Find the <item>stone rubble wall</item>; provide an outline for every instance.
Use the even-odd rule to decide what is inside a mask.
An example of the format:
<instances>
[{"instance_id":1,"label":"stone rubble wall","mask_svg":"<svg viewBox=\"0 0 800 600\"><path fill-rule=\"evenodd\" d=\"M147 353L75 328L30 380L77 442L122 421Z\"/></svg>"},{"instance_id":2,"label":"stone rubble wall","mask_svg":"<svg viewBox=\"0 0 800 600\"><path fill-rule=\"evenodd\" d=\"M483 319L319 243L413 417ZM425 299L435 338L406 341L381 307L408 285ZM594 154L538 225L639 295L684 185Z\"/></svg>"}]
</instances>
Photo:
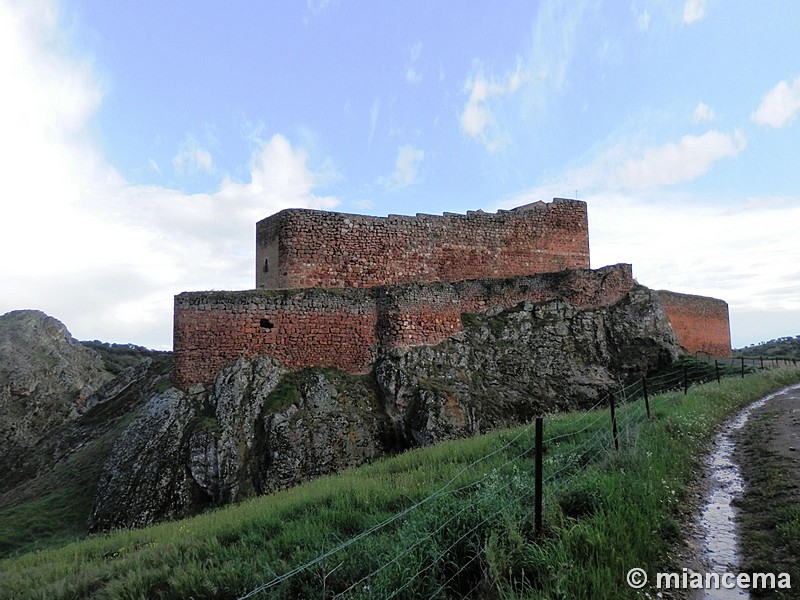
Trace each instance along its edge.
<instances>
[{"instance_id":1,"label":"stone rubble wall","mask_svg":"<svg viewBox=\"0 0 800 600\"><path fill-rule=\"evenodd\" d=\"M683 349L690 353L702 352L715 356L725 357L731 355L731 341L728 304L722 300L707 297L683 294L660 289L657 293L680 344Z\"/></svg>"},{"instance_id":2,"label":"stone rubble wall","mask_svg":"<svg viewBox=\"0 0 800 600\"><path fill-rule=\"evenodd\" d=\"M304 209L287 209L258 222L256 226L256 287L270 289L367 287L415 282L455 281L489 278L505 278L564 270L589 268L589 247L587 209L585 201L555 199L550 203L538 202L511 210L488 213L477 211L460 214L374 217Z\"/></svg>"},{"instance_id":3,"label":"stone rubble wall","mask_svg":"<svg viewBox=\"0 0 800 600\"><path fill-rule=\"evenodd\" d=\"M175 296L174 345L176 386L185 387L198 383L208 384L226 364L239 357L271 356L293 370L311 366L335 367L351 373L367 373L381 350L437 344L462 330L461 313L481 313L491 309L510 308L524 301L541 302L562 298L581 308L608 306L616 302L634 286L631 265L621 264L597 270L582 269L504 279L486 279L449 283L441 282L357 289L254 290L238 292L187 292Z\"/></svg>"}]
</instances>

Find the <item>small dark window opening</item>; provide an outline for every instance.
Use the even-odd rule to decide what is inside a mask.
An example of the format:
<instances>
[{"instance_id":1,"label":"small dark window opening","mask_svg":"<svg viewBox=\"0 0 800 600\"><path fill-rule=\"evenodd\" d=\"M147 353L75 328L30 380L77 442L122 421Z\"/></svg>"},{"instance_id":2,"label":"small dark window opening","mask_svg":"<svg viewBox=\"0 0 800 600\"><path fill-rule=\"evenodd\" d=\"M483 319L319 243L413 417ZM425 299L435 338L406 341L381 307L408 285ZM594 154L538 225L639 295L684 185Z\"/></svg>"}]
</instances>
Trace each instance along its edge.
<instances>
[{"instance_id":1,"label":"small dark window opening","mask_svg":"<svg viewBox=\"0 0 800 600\"><path fill-rule=\"evenodd\" d=\"M265 257L263 267L263 272L269 272L269 259Z\"/></svg>"},{"instance_id":2,"label":"small dark window opening","mask_svg":"<svg viewBox=\"0 0 800 600\"><path fill-rule=\"evenodd\" d=\"M260 327L267 329L271 329L275 326L274 325L271 321L263 317L260 321Z\"/></svg>"}]
</instances>

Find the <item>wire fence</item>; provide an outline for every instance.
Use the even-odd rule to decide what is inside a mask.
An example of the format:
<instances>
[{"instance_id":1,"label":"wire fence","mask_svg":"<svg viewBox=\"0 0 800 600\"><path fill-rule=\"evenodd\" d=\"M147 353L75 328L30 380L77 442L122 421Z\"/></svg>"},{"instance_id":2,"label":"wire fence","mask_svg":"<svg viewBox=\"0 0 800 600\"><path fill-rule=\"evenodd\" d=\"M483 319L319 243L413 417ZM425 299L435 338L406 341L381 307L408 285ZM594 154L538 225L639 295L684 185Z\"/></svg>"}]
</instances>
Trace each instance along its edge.
<instances>
[{"instance_id":1,"label":"wire fence","mask_svg":"<svg viewBox=\"0 0 800 600\"><path fill-rule=\"evenodd\" d=\"M474 564L483 554L480 533L500 523L507 513L536 507L535 523L540 529L542 521L541 511L572 486L577 476L600 458L614 453L620 446L635 447L641 427L650 417L650 397L672 391L687 393L692 385L734 376L745 376L758 370L797 365L792 359L731 358L696 355L697 360L679 362L675 369L656 376L639 379L601 398L562 427L547 428L544 435L534 435L539 431L534 420L505 437L495 449L465 465L431 493L306 561L271 577L242 596L238 600L261 597L285 597L292 579L314 569L321 569L329 577L342 567L346 552L389 529L414 525L416 535L406 536L388 548L382 548L378 563L349 581L321 593L322 598L350 598L371 597L372 583L379 578L394 576L398 584L384 598L422 597L417 587L425 588L425 597L468 597L480 587L482 578L476 575ZM423 552L435 539L438 560L428 560L424 567L405 572L404 568L410 557ZM425 511L435 511L437 516L427 522L419 515ZM512 477L498 477L497 473L513 473ZM265 571L274 572L266 564Z\"/></svg>"},{"instance_id":2,"label":"wire fence","mask_svg":"<svg viewBox=\"0 0 800 600\"><path fill-rule=\"evenodd\" d=\"M797 367L798 363L797 359L792 357L766 356L730 356L724 357L716 356L703 352L696 352L694 356L699 360L710 363L714 362L734 368L742 367L761 370L769 368L786 367Z\"/></svg>"}]
</instances>

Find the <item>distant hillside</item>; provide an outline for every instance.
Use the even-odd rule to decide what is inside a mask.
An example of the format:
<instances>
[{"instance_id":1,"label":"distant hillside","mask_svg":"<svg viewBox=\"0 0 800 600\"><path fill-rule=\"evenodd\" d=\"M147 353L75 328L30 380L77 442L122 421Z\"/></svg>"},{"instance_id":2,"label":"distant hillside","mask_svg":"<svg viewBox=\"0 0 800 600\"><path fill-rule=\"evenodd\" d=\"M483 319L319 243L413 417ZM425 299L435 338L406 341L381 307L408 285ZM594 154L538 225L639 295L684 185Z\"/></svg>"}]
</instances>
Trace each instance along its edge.
<instances>
[{"instance_id":1,"label":"distant hillside","mask_svg":"<svg viewBox=\"0 0 800 600\"><path fill-rule=\"evenodd\" d=\"M800 359L800 335L794 337L790 336L774 339L757 344L753 344L743 348L734 350L734 355L748 357L774 357L795 358Z\"/></svg>"},{"instance_id":2,"label":"distant hillside","mask_svg":"<svg viewBox=\"0 0 800 600\"><path fill-rule=\"evenodd\" d=\"M783 337L752 345L734 351L734 356L755 357L775 357L800 359L800 335L793 337Z\"/></svg>"},{"instance_id":3,"label":"distant hillside","mask_svg":"<svg viewBox=\"0 0 800 600\"><path fill-rule=\"evenodd\" d=\"M139 366L146 359L156 359L160 357L165 357L171 354L167 351L159 351L150 349L132 344L120 344L104 342L97 340L91 341L82 341L79 343L97 352L103 360L105 369L114 375L117 375L127 368Z\"/></svg>"}]
</instances>

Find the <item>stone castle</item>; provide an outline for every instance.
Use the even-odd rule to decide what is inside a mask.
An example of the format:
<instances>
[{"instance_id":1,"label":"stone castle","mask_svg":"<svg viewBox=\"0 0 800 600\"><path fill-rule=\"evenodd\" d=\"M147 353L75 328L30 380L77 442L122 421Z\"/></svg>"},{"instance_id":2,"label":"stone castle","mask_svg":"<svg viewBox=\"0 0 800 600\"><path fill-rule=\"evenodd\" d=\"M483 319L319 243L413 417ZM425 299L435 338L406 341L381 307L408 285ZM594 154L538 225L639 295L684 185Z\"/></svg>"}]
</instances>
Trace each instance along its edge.
<instances>
[{"instance_id":1,"label":"stone castle","mask_svg":"<svg viewBox=\"0 0 800 600\"><path fill-rule=\"evenodd\" d=\"M608 306L618 301L636 285L629 263L590 270L587 207L583 201L555 199L550 203L538 202L504 212L375 217L300 209L284 210L256 223L256 290L230 292L187 292L175 296L174 329L175 382L179 387L210 383L218 371L234 358L270 355L292 369L314 366L334 367L353 373L367 373L380 352L393 348L436 344L462 330L462 313L481 313L493 308L510 308L524 301L566 300L581 308ZM662 291L657 293L681 346L690 353L700 351L719 356L730 355L730 333L727 303L717 299Z\"/></svg>"}]
</instances>

